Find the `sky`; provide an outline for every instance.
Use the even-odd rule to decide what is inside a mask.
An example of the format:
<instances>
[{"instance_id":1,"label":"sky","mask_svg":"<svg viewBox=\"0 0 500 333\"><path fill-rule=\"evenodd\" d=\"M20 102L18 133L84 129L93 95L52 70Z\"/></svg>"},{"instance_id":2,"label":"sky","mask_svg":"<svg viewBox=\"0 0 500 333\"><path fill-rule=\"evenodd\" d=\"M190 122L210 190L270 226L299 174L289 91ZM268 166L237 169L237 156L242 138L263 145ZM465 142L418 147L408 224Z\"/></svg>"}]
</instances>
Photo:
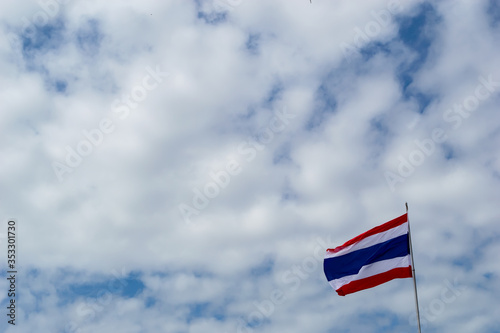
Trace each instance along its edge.
<instances>
[{"instance_id":1,"label":"sky","mask_svg":"<svg viewBox=\"0 0 500 333\"><path fill-rule=\"evenodd\" d=\"M102 332L235 333L417 332L412 279L400 279L347 296L337 296L322 273L324 252L373 227L403 214L408 201L423 332L500 333L500 265L497 258L500 250L500 117L500 2L495 0L356 0L273 0L142 0L44 0L0 2L0 271L1 332L98 333ZM8 324L7 229L9 220L16 220L16 325Z\"/></svg>"}]
</instances>

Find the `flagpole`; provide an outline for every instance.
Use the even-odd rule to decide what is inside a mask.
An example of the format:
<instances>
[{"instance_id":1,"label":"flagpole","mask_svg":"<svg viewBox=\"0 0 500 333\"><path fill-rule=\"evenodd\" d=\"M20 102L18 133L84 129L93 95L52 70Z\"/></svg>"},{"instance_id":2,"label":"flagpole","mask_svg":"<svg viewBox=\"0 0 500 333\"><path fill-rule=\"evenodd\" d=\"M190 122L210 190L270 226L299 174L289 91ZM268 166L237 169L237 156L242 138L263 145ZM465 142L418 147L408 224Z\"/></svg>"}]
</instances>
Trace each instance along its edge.
<instances>
[{"instance_id":1,"label":"flagpole","mask_svg":"<svg viewBox=\"0 0 500 333\"><path fill-rule=\"evenodd\" d=\"M418 297L416 279L415 272L415 268L413 254L411 235L410 227L410 223L408 213L408 205L409 204L405 203L407 215L408 227L409 242L410 252L412 267L412 274L414 285L415 299L416 309L418 328L418 332L421 333L420 317L419 310Z\"/></svg>"}]
</instances>

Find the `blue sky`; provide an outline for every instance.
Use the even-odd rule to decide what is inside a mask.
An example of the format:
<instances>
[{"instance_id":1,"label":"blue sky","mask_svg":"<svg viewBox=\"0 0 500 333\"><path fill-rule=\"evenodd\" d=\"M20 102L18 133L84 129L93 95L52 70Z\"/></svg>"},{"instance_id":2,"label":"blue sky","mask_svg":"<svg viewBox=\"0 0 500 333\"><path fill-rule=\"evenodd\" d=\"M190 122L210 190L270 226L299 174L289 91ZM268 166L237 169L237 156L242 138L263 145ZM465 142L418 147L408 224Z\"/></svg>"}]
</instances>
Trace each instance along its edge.
<instances>
[{"instance_id":1,"label":"blue sky","mask_svg":"<svg viewBox=\"0 0 500 333\"><path fill-rule=\"evenodd\" d=\"M170 332L174 333L333 332L417 332L412 280L404 279L340 298L328 284L321 267L324 251L405 212L404 203L409 202L423 332L499 332L499 274L500 129L498 111L500 100L500 4L493 0L463 1L384 0L336 1L279 0L275 1L224 0L112 1L49 0L0 4L0 102L0 209L3 228L11 217L18 219L18 307L16 327L0 321L0 332ZM5 309L7 302L8 281L0 278L0 305ZM2 277L7 270L0 258Z\"/></svg>"}]
</instances>

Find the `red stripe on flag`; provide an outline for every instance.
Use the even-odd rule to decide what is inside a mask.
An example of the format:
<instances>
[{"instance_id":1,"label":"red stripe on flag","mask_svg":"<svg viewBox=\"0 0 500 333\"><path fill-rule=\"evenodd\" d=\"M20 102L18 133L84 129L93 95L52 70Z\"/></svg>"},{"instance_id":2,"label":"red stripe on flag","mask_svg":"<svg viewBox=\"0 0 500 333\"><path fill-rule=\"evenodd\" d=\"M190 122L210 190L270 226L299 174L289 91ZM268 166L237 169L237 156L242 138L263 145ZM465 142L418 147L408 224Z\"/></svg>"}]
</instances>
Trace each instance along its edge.
<instances>
[{"instance_id":1,"label":"red stripe on flag","mask_svg":"<svg viewBox=\"0 0 500 333\"><path fill-rule=\"evenodd\" d=\"M411 266L403 267L395 268L386 272L362 279L353 281L347 284L336 290L339 296L343 296L366 289L374 287L389 281L398 278L411 278L412 276Z\"/></svg>"},{"instance_id":2,"label":"red stripe on flag","mask_svg":"<svg viewBox=\"0 0 500 333\"><path fill-rule=\"evenodd\" d=\"M339 251L348 246L358 242L365 238L391 229L403 224L403 223L407 222L407 212L401 216L387 222L383 224L373 228L353 238L342 245L337 247L333 249L327 249L327 252L333 252L335 253Z\"/></svg>"}]
</instances>

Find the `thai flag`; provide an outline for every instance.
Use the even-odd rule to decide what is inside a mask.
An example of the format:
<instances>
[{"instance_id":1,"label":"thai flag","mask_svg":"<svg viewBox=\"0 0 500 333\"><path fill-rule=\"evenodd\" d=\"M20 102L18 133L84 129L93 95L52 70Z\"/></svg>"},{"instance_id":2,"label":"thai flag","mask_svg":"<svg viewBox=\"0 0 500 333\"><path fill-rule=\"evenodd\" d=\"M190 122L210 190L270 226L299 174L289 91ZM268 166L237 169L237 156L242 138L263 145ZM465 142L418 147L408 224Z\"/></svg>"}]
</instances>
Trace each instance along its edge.
<instances>
[{"instance_id":1,"label":"thai flag","mask_svg":"<svg viewBox=\"0 0 500 333\"><path fill-rule=\"evenodd\" d=\"M401 216L374 228L348 241L344 244L333 249L328 249L324 261L324 272L330 284L337 292L341 296L377 286L396 278L411 278L412 276L409 240L408 216L405 214Z\"/></svg>"}]
</instances>

